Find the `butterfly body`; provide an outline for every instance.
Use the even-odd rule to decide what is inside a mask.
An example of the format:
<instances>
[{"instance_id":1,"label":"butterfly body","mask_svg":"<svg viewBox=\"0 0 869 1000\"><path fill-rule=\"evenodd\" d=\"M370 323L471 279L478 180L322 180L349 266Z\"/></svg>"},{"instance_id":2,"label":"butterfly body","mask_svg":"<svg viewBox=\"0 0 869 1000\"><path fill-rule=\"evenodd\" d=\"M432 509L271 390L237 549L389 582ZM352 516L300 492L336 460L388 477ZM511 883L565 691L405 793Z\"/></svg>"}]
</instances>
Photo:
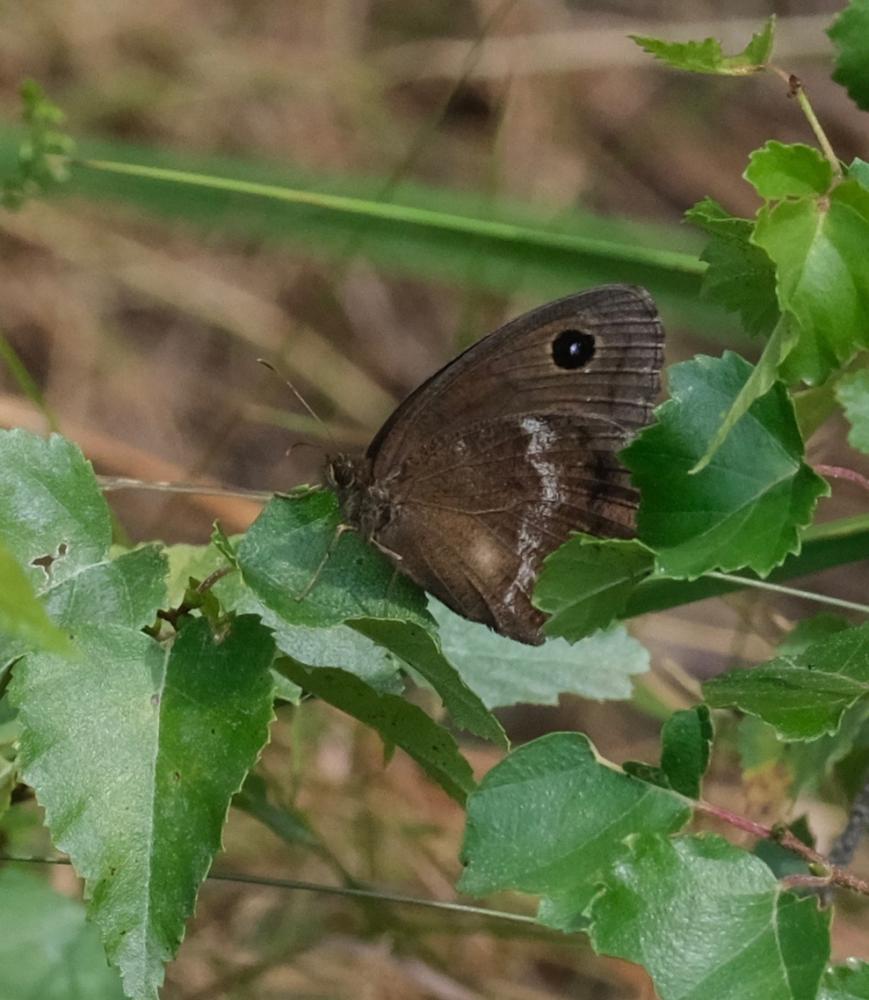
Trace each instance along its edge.
<instances>
[{"instance_id":1,"label":"butterfly body","mask_svg":"<svg viewBox=\"0 0 869 1000\"><path fill-rule=\"evenodd\" d=\"M614 285L583 292L536 309L484 337L413 392L384 424L361 459L339 456L327 467L327 480L336 490L344 519L390 558L399 570L462 615L525 643L538 644L544 615L532 605L531 593L543 559L577 530L613 538L632 536L638 497L616 455L638 428L648 422L658 389L664 337L651 296L634 286Z\"/></svg>"}]
</instances>

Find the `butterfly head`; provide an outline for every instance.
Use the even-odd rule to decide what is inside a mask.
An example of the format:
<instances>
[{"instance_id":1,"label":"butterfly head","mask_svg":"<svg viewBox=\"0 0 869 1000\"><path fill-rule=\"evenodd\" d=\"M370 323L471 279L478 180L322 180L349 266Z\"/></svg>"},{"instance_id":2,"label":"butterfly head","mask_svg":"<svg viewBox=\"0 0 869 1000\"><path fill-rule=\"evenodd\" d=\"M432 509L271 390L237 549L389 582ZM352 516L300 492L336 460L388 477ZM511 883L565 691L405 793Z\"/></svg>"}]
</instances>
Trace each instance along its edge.
<instances>
[{"instance_id":1,"label":"butterfly head","mask_svg":"<svg viewBox=\"0 0 869 1000\"><path fill-rule=\"evenodd\" d=\"M359 527L362 503L365 493L364 470L360 461L344 454L340 454L327 461L324 474L326 486L336 493L344 520L355 527Z\"/></svg>"},{"instance_id":2,"label":"butterfly head","mask_svg":"<svg viewBox=\"0 0 869 1000\"><path fill-rule=\"evenodd\" d=\"M356 460L343 454L328 458L324 472L325 484L336 493L343 507L347 497L357 490L359 479Z\"/></svg>"}]
</instances>

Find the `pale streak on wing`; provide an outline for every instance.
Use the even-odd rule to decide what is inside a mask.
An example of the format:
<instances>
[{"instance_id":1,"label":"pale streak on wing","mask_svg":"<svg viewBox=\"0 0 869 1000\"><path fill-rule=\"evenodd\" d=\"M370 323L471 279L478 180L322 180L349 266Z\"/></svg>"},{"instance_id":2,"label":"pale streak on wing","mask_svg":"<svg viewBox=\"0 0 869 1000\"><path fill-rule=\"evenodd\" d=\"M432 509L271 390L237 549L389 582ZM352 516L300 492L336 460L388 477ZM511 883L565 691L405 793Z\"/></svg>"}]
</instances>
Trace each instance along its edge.
<instances>
[{"instance_id":1,"label":"pale streak on wing","mask_svg":"<svg viewBox=\"0 0 869 1000\"><path fill-rule=\"evenodd\" d=\"M548 505L563 503L567 498L561 487L556 466L544 456L555 442L557 435L546 421L538 417L529 416L522 419L520 425L528 438L525 453L529 463L538 475L540 488L540 502L533 504L521 515L519 530L517 552L519 563L516 575L504 596L504 603L513 610L518 593L528 594L534 583L537 559L544 544L544 532L551 517Z\"/></svg>"}]
</instances>

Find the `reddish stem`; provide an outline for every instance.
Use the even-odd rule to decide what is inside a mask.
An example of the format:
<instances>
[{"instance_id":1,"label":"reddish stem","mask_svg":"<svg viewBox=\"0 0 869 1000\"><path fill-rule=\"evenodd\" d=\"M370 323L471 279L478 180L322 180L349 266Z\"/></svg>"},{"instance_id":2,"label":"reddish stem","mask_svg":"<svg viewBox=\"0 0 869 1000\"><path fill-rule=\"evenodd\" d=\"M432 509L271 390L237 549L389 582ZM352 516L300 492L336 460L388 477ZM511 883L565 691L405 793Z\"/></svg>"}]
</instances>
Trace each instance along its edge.
<instances>
[{"instance_id":1,"label":"reddish stem","mask_svg":"<svg viewBox=\"0 0 869 1000\"><path fill-rule=\"evenodd\" d=\"M813 877L820 878L825 884L834 884L865 895L869 896L869 882L859 878L846 870L832 864L822 855L801 841L789 830L783 827L768 827L731 811L723 807L700 801L695 804L698 811L718 819L755 837L773 841L802 858L816 869ZM817 870L823 871L822 875L817 875Z\"/></svg>"},{"instance_id":2,"label":"reddish stem","mask_svg":"<svg viewBox=\"0 0 869 1000\"><path fill-rule=\"evenodd\" d=\"M177 628L178 620L184 615L188 614L196 605L183 601L177 608L157 611L157 617L169 623L173 628ZM205 594L220 580L236 569L232 566L225 566L215 570L195 588L197 594Z\"/></svg>"},{"instance_id":3,"label":"reddish stem","mask_svg":"<svg viewBox=\"0 0 869 1000\"><path fill-rule=\"evenodd\" d=\"M809 889L816 892L829 889L830 880L825 877L801 874L792 874L781 879L781 883L787 890L800 889Z\"/></svg>"},{"instance_id":4,"label":"reddish stem","mask_svg":"<svg viewBox=\"0 0 869 1000\"><path fill-rule=\"evenodd\" d=\"M854 483L869 491L869 478L850 468L820 464L814 467L816 472L827 478L834 478L843 479Z\"/></svg>"}]
</instances>

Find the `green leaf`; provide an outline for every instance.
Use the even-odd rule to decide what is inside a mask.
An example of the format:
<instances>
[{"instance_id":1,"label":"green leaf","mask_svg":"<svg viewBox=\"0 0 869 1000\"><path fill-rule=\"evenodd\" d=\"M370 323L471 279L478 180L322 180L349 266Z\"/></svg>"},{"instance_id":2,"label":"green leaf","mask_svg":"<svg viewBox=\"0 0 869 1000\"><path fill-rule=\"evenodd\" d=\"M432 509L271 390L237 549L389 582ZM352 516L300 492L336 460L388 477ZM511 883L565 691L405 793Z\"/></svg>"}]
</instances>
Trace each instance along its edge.
<instances>
[{"instance_id":1,"label":"green leaf","mask_svg":"<svg viewBox=\"0 0 869 1000\"><path fill-rule=\"evenodd\" d=\"M869 189L869 162L863 160L859 158L855 157L847 168L847 176L857 181L865 188Z\"/></svg>"},{"instance_id":2,"label":"green leaf","mask_svg":"<svg viewBox=\"0 0 869 1000\"><path fill-rule=\"evenodd\" d=\"M821 988L818 994L818 1000L869 1000L869 964L851 958L845 965L835 966L827 969L821 983Z\"/></svg>"},{"instance_id":3,"label":"green leaf","mask_svg":"<svg viewBox=\"0 0 869 1000\"><path fill-rule=\"evenodd\" d=\"M662 735L661 769L666 776L671 788L688 798L699 799L701 782L709 764L713 734L713 728L709 711L704 704L694 708L675 712L663 726Z\"/></svg>"},{"instance_id":4,"label":"green leaf","mask_svg":"<svg viewBox=\"0 0 869 1000\"><path fill-rule=\"evenodd\" d=\"M226 562L230 566L238 568L238 564L236 551L232 541L226 534L218 521L214 521L210 542L214 549L216 549Z\"/></svg>"},{"instance_id":5,"label":"green leaf","mask_svg":"<svg viewBox=\"0 0 869 1000\"><path fill-rule=\"evenodd\" d=\"M301 844L307 847L319 847L320 843L310 826L305 816L298 810L274 803L270 799L266 782L260 774L249 773L242 788L234 797L232 801L233 807L245 812L255 818L286 843L293 845Z\"/></svg>"},{"instance_id":6,"label":"green leaf","mask_svg":"<svg viewBox=\"0 0 869 1000\"><path fill-rule=\"evenodd\" d=\"M353 673L379 692L401 693L405 687L400 675L401 663L390 651L378 645L355 629L343 624L320 628L287 624L281 616L264 605L235 573L218 582L214 588L223 608L237 613L256 614L272 630L277 649L308 666L339 666Z\"/></svg>"},{"instance_id":7,"label":"green leaf","mask_svg":"<svg viewBox=\"0 0 869 1000\"><path fill-rule=\"evenodd\" d=\"M624 839L642 830L666 833L679 829L690 817L690 805L682 796L639 780L600 759L586 736L578 733L555 733L517 748L491 770L468 800L466 829L462 854L466 868L458 888L475 897L512 888L544 896L539 919L565 929L578 925L597 884L619 855Z\"/></svg>"},{"instance_id":8,"label":"green leaf","mask_svg":"<svg viewBox=\"0 0 869 1000\"><path fill-rule=\"evenodd\" d=\"M778 880L794 875L811 875L809 864L803 859L776 841L767 839L761 839L755 843L752 853L763 861ZM786 829L806 845L813 848L817 845L810 828L807 817L803 814L787 825Z\"/></svg>"},{"instance_id":9,"label":"green leaf","mask_svg":"<svg viewBox=\"0 0 869 1000\"><path fill-rule=\"evenodd\" d=\"M7 750L17 743L20 737L20 727L16 711L11 705L5 694L0 699L0 750ZM11 670L8 668L0 672L0 685L5 689L11 678Z\"/></svg>"},{"instance_id":10,"label":"green leaf","mask_svg":"<svg viewBox=\"0 0 869 1000\"><path fill-rule=\"evenodd\" d=\"M791 392L798 424L803 438L806 442L836 411L837 407L835 395L836 376L820 385L798 389Z\"/></svg>"},{"instance_id":11,"label":"green leaf","mask_svg":"<svg viewBox=\"0 0 869 1000\"><path fill-rule=\"evenodd\" d=\"M504 730L479 697L462 679L452 664L444 657L437 639L427 630L411 623L371 619L357 619L350 623L353 628L377 644L388 649L424 677L439 695L456 726L506 748L508 743Z\"/></svg>"},{"instance_id":12,"label":"green leaf","mask_svg":"<svg viewBox=\"0 0 869 1000\"><path fill-rule=\"evenodd\" d=\"M865 776L869 767L869 708L865 702L862 702L845 714L839 732L848 727L852 713L860 712L859 724L855 729L851 743L846 752L833 762L836 783L847 801L853 801L861 794L866 782ZM813 744L804 744L805 747Z\"/></svg>"},{"instance_id":13,"label":"green leaf","mask_svg":"<svg viewBox=\"0 0 869 1000\"><path fill-rule=\"evenodd\" d=\"M781 582L836 566L850 565L869 558L869 516L858 515L810 526L802 535L803 543L799 555L789 556L782 565L769 574L768 580ZM642 582L629 599L625 612L626 618L663 610L680 605L746 589L736 578L724 579L708 576L691 581L654 576Z\"/></svg>"},{"instance_id":14,"label":"green leaf","mask_svg":"<svg viewBox=\"0 0 869 1000\"><path fill-rule=\"evenodd\" d=\"M869 191L856 180L847 180L836 186L826 198L808 198L765 205L759 212L753 242L767 252L777 268L779 305L782 311L792 314L800 329L800 338L783 369L785 381L801 379L810 383L821 382L862 347L869 347L869 325L865 322L869 309L869 270L866 266L865 250L869 240Z\"/></svg>"},{"instance_id":15,"label":"green leaf","mask_svg":"<svg viewBox=\"0 0 869 1000\"><path fill-rule=\"evenodd\" d=\"M756 72L764 68L772 52L775 18L771 16L760 31L752 35L751 39L742 52L730 57L724 55L719 41L713 38L707 38L701 42L691 41L686 43L668 42L653 38L633 35L629 36L645 51L675 68L703 74L740 75Z\"/></svg>"},{"instance_id":16,"label":"green leaf","mask_svg":"<svg viewBox=\"0 0 869 1000\"><path fill-rule=\"evenodd\" d=\"M297 706L301 704L303 693L300 688L285 677L272 668L271 673L274 685L274 696L275 702L283 702Z\"/></svg>"},{"instance_id":17,"label":"green leaf","mask_svg":"<svg viewBox=\"0 0 869 1000\"><path fill-rule=\"evenodd\" d=\"M699 705L692 709L677 711L666 720L661 732L661 765L657 766L635 761L626 761L623 766L625 772L639 779L679 793L687 798L698 799L700 795L701 781L709 763L713 733L713 728L709 711L705 705Z\"/></svg>"},{"instance_id":18,"label":"green leaf","mask_svg":"<svg viewBox=\"0 0 869 1000\"><path fill-rule=\"evenodd\" d=\"M546 558L534 589L534 604L551 616L542 626L546 636L561 637L573 642L609 625L621 615L630 594L638 582L652 571L655 557L645 546L635 540L602 540L578 533Z\"/></svg>"},{"instance_id":19,"label":"green leaf","mask_svg":"<svg viewBox=\"0 0 869 1000\"><path fill-rule=\"evenodd\" d=\"M309 666L329 666L337 664L366 682L376 691L383 693L401 693L405 687L400 675L401 663L389 650L382 647L351 627L340 625L327 628L312 628L284 625L268 608L262 608L262 621L273 630L278 650ZM255 605L251 601L251 610Z\"/></svg>"},{"instance_id":20,"label":"green leaf","mask_svg":"<svg viewBox=\"0 0 869 1000\"><path fill-rule=\"evenodd\" d=\"M774 726L781 738L788 740L812 740L837 730L844 711L869 693L869 623L832 635L799 653L782 655L749 670L735 670L704 683L704 696L712 707L736 706Z\"/></svg>"},{"instance_id":21,"label":"green leaf","mask_svg":"<svg viewBox=\"0 0 869 1000\"><path fill-rule=\"evenodd\" d=\"M102 561L81 569L76 575L56 585L49 585L43 590L42 599L51 617L65 628L73 629L82 624L98 624L106 622L134 629L153 623L157 610L165 603L167 562L165 554L158 545L146 545L120 555L115 559Z\"/></svg>"},{"instance_id":22,"label":"green leaf","mask_svg":"<svg viewBox=\"0 0 869 1000\"><path fill-rule=\"evenodd\" d=\"M20 752L24 778L36 791L55 845L69 854L77 871L85 878L91 918L99 925L109 960L120 968L129 997L154 999L163 977L163 963L173 957L182 939L185 919L192 913L196 891L220 845L220 832L231 800L266 741L272 709L272 684L269 671L274 649L269 632L253 617L240 617L216 640L204 619L188 619L168 652L142 632L106 623L77 629L75 640L83 655L73 670L67 660L45 654L31 655L17 665L9 694L18 706L23 729Z\"/></svg>"},{"instance_id":23,"label":"green leaf","mask_svg":"<svg viewBox=\"0 0 869 1000\"><path fill-rule=\"evenodd\" d=\"M703 996L720 1000L814 1000L829 953L829 912L820 912L814 897L801 899L782 890L773 873L761 860L715 836L667 838L645 832L630 842L628 852L604 878L604 890L592 904L590 936L596 951L640 963L650 972L661 1000L691 1000Z\"/></svg>"},{"instance_id":24,"label":"green leaf","mask_svg":"<svg viewBox=\"0 0 869 1000\"><path fill-rule=\"evenodd\" d=\"M744 716L738 721L737 738L737 746L742 770L748 775L780 760L786 745L777 737L775 729L754 716Z\"/></svg>"},{"instance_id":25,"label":"green leaf","mask_svg":"<svg viewBox=\"0 0 869 1000\"><path fill-rule=\"evenodd\" d=\"M850 623L843 617L829 613L822 613L800 621L778 645L777 650L778 655L795 655L803 652L811 645L850 628Z\"/></svg>"},{"instance_id":26,"label":"green leaf","mask_svg":"<svg viewBox=\"0 0 869 1000\"><path fill-rule=\"evenodd\" d=\"M56 585L46 578L40 596L43 607L54 622L63 629L73 632L83 624L97 625L105 621L135 629L150 625L155 619L157 610L166 603L166 557L157 545L148 545L119 555L115 560L107 560L85 567ZM26 643L5 641L0 637L0 662L8 661L29 650Z\"/></svg>"},{"instance_id":27,"label":"green leaf","mask_svg":"<svg viewBox=\"0 0 869 1000\"><path fill-rule=\"evenodd\" d=\"M258 615L266 626L272 630L276 645L279 650L309 666L340 666L359 676L376 690L400 693L404 686L399 674L401 663L389 652L345 624L319 628L287 624L284 619L261 602L236 571L218 581L211 591L217 596L224 612ZM170 604L176 604L181 600L189 577L202 579L225 563L224 555L212 544L204 546L175 545L168 549L170 565ZM280 674L279 695L286 700L297 702L300 690Z\"/></svg>"},{"instance_id":28,"label":"green leaf","mask_svg":"<svg viewBox=\"0 0 869 1000\"><path fill-rule=\"evenodd\" d=\"M759 359L728 410L702 457L691 470L691 475L696 475L709 465L714 456L736 424L750 409L754 402L771 390L777 379L780 368L798 341L799 331L795 323L789 315L781 315Z\"/></svg>"},{"instance_id":29,"label":"green leaf","mask_svg":"<svg viewBox=\"0 0 869 1000\"><path fill-rule=\"evenodd\" d=\"M124 554L118 560L109 560L111 529L108 509L98 487L91 467L73 444L54 434L48 439L19 430L0 432L0 466L9 470L0 483L0 546L5 546L18 563L50 619L60 628L72 632L80 623L110 621L136 628L150 624L165 598L165 559L155 545ZM28 641L8 633L0 638L0 664L9 662L28 650Z\"/></svg>"},{"instance_id":30,"label":"green leaf","mask_svg":"<svg viewBox=\"0 0 869 1000\"><path fill-rule=\"evenodd\" d=\"M18 770L16 764L0 754L0 820L10 807L12 793L18 782ZM2 982L2 977L0 977L0 982Z\"/></svg>"},{"instance_id":31,"label":"green leaf","mask_svg":"<svg viewBox=\"0 0 869 1000\"><path fill-rule=\"evenodd\" d=\"M835 391L837 399L843 408L851 426L848 436L848 442L854 448L864 453L869 453L869 369L864 369L844 376L836 383Z\"/></svg>"},{"instance_id":32,"label":"green leaf","mask_svg":"<svg viewBox=\"0 0 869 1000\"><path fill-rule=\"evenodd\" d=\"M42 879L11 868L0 871L0 995L8 1000L104 1000L123 1000L124 994L118 974L107 966L96 929L86 921L85 910L81 904L55 891Z\"/></svg>"},{"instance_id":33,"label":"green leaf","mask_svg":"<svg viewBox=\"0 0 869 1000\"><path fill-rule=\"evenodd\" d=\"M409 621L428 629L434 626L426 611L424 593L395 570L384 557L350 530L338 536L340 517L336 498L329 491L320 490L294 497L277 497L270 502L247 532L238 547L238 559L245 581L259 599L279 615L286 624L320 627L340 624L352 618L370 618Z\"/></svg>"},{"instance_id":34,"label":"green leaf","mask_svg":"<svg viewBox=\"0 0 869 1000\"><path fill-rule=\"evenodd\" d=\"M869 702L861 700L844 711L835 733L809 741L789 743L783 747L782 760L790 775L790 795L794 798L801 794L817 794L829 788L827 779L835 769L837 776L836 783L847 798L853 798L863 783L866 770L865 762L861 761L857 777L858 788L851 790L843 786L842 768L848 759L861 757L860 749L867 736L867 721L869 717Z\"/></svg>"},{"instance_id":35,"label":"green leaf","mask_svg":"<svg viewBox=\"0 0 869 1000\"><path fill-rule=\"evenodd\" d=\"M24 568L32 585L39 590L48 582L57 584L71 577L82 569L107 557L111 540L111 526L108 508L99 490L92 468L75 445L56 435L46 439L22 430L0 431L0 467L5 470L0 480L0 540Z\"/></svg>"},{"instance_id":36,"label":"green leaf","mask_svg":"<svg viewBox=\"0 0 869 1000\"><path fill-rule=\"evenodd\" d=\"M851 0L845 10L840 13L827 32L838 51L833 79L845 88L853 101L864 111L869 111L869 0Z\"/></svg>"},{"instance_id":37,"label":"green leaf","mask_svg":"<svg viewBox=\"0 0 869 1000\"><path fill-rule=\"evenodd\" d=\"M452 736L417 707L394 695L379 694L354 675L336 668L322 667L311 669L286 657L276 661L276 668L294 683L376 730L382 737L387 748L397 745L416 761L431 778L460 804L475 785L470 766L462 756Z\"/></svg>"},{"instance_id":38,"label":"green leaf","mask_svg":"<svg viewBox=\"0 0 869 1000\"><path fill-rule=\"evenodd\" d=\"M21 85L22 117L27 127L27 131L19 146L15 172L0 181L0 204L9 209L17 209L30 197L42 194L67 180L69 157L75 147L72 139L56 127L65 120L62 111L47 98L38 83L28 79Z\"/></svg>"},{"instance_id":39,"label":"green leaf","mask_svg":"<svg viewBox=\"0 0 869 1000\"><path fill-rule=\"evenodd\" d=\"M749 164L743 175L755 188L761 197L768 200L823 195L828 191L833 181L832 166L820 151L813 147L803 144L785 144L771 139L761 148L753 151L749 157Z\"/></svg>"},{"instance_id":40,"label":"green leaf","mask_svg":"<svg viewBox=\"0 0 869 1000\"><path fill-rule=\"evenodd\" d=\"M786 788L792 799L801 794L815 794L823 787L830 772L852 753L863 737L866 719L869 715L869 702L861 701L845 711L836 733L809 741L786 743L778 737L775 728L755 716L747 715L739 720L738 741L741 764L744 772L766 772L760 780L765 788L770 778L779 785ZM859 766L858 770L861 781L866 766Z\"/></svg>"},{"instance_id":41,"label":"green leaf","mask_svg":"<svg viewBox=\"0 0 869 1000\"><path fill-rule=\"evenodd\" d=\"M749 66L761 66L767 64L773 50L775 23L775 15L771 15L759 32L754 33L742 54Z\"/></svg>"},{"instance_id":42,"label":"green leaf","mask_svg":"<svg viewBox=\"0 0 869 1000\"><path fill-rule=\"evenodd\" d=\"M557 704L560 694L573 694L586 698L600 700L628 699L632 694L631 676L649 670L648 651L621 626L598 632L572 645L561 639L552 639L539 646L525 646L498 634L485 626L466 620L430 597L429 609L438 622L440 639L444 653L457 668L465 682L476 692L488 708L522 704Z\"/></svg>"},{"instance_id":43,"label":"green leaf","mask_svg":"<svg viewBox=\"0 0 869 1000\"><path fill-rule=\"evenodd\" d=\"M640 539L656 551L659 570L669 576L694 578L714 568L732 570L746 566L763 575L800 548L799 529L809 523L818 497L829 493L828 485L803 462L803 446L788 393L780 383L751 405L704 470L693 476L690 471L705 452L726 413L751 375L751 365L728 351L720 360L702 356L669 369L670 399L656 410L657 422L640 433L621 455L642 495L637 525ZM661 474L662 456L666 456L666 475Z\"/></svg>"},{"instance_id":44,"label":"green leaf","mask_svg":"<svg viewBox=\"0 0 869 1000\"><path fill-rule=\"evenodd\" d=\"M166 602L169 607L175 607L181 602L192 578L203 580L215 570L226 564L224 557L216 545L212 543L204 545L194 545L179 543L166 547L165 552L168 562L168 573ZM217 587L227 586L227 580L232 581L237 574L232 574L217 583ZM224 603L225 610L235 610L235 606L230 603Z\"/></svg>"},{"instance_id":45,"label":"green leaf","mask_svg":"<svg viewBox=\"0 0 869 1000\"><path fill-rule=\"evenodd\" d=\"M732 216L711 198L705 198L685 213L685 218L711 235L700 257L710 265L703 277L701 293L730 311L738 314L746 331L751 334L766 334L772 331L779 319L774 265L765 251L750 241L755 227L752 221Z\"/></svg>"},{"instance_id":46,"label":"green leaf","mask_svg":"<svg viewBox=\"0 0 869 1000\"><path fill-rule=\"evenodd\" d=\"M451 191L403 181L396 187L387 177L327 176L322 169L306 172L287 162L278 165L239 157L198 156L176 150L80 137L71 179L62 191L103 204L119 200L175 222L185 220L210 232L219 231L272 242L289 249L299 259L337 260L362 253L374 263L402 273L469 286L540 295L568 294L580 286L610 281L615 269L624 279L654 288L657 297L693 317L698 329L705 331L717 321L695 303L701 266L688 239L672 227L646 224L578 211L562 212L554 221L549 211L516 203L495 202L486 194ZM14 158L19 139L18 130L0 125L0 168ZM343 367L341 385L352 370L342 352L331 350L329 360ZM321 360L307 360L308 372L313 377Z\"/></svg>"},{"instance_id":47,"label":"green leaf","mask_svg":"<svg viewBox=\"0 0 869 1000\"><path fill-rule=\"evenodd\" d=\"M25 572L4 545L0 542L0 631L8 637L19 640L25 648L34 648L63 653L73 651L69 639L52 621L39 601ZM3 643L1 659L6 662L13 657L8 654L8 647Z\"/></svg>"},{"instance_id":48,"label":"green leaf","mask_svg":"<svg viewBox=\"0 0 869 1000\"><path fill-rule=\"evenodd\" d=\"M424 593L393 569L381 554L366 544L352 531L338 537L339 515L336 498L327 491L314 491L298 497L274 499L246 534L237 551L246 584L285 624L324 627L350 622L354 630L404 660L421 673L439 693L457 725L501 745L507 745L502 728L472 690L468 688L442 654L432 631L435 623L426 610ZM320 665L334 666L336 659L328 660L328 647L316 655ZM282 648L291 645L284 634L279 638ZM293 649L286 650L292 657L301 659Z\"/></svg>"}]
</instances>

